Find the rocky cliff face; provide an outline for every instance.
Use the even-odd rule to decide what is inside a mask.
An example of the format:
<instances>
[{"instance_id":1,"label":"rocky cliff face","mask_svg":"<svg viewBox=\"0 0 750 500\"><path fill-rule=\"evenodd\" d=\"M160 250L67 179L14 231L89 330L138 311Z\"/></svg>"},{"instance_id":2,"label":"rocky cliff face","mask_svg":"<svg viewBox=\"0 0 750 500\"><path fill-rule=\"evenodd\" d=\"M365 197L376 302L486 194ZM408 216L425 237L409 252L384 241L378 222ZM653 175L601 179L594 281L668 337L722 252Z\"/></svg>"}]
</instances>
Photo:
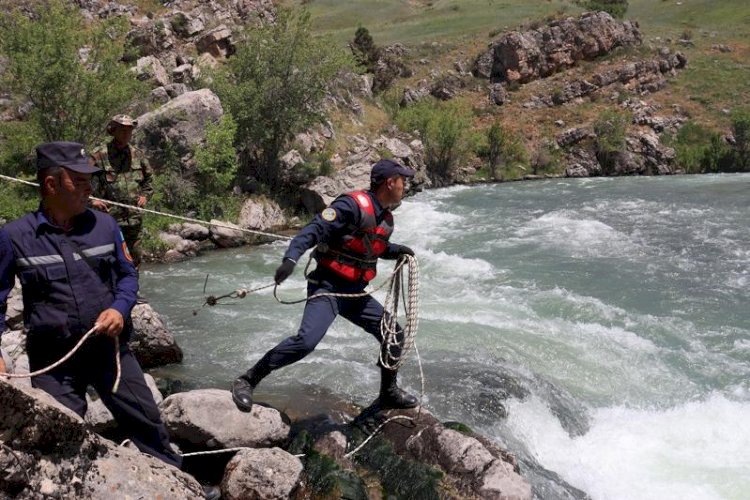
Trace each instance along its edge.
<instances>
[{"instance_id":1,"label":"rocky cliff face","mask_svg":"<svg viewBox=\"0 0 750 500\"><path fill-rule=\"evenodd\" d=\"M641 35L637 24L629 21L618 22L605 12L590 12L578 18L568 18L553 22L537 29L526 31L513 31L505 34L490 44L488 51L480 55L475 62L474 71L475 76L489 78L493 80L524 83L549 76L574 65L580 60L590 60L607 54L617 47L641 44Z\"/></svg>"}]
</instances>

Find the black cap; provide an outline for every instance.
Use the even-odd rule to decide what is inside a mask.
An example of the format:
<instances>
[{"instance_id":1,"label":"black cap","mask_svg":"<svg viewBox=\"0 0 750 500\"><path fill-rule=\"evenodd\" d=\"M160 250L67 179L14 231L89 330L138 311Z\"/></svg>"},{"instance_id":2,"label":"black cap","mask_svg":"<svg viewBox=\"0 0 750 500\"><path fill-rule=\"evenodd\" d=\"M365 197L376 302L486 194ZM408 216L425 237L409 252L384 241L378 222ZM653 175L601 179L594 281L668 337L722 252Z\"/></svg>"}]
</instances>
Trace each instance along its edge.
<instances>
[{"instance_id":1,"label":"black cap","mask_svg":"<svg viewBox=\"0 0 750 500\"><path fill-rule=\"evenodd\" d=\"M407 168L392 160L387 159L383 159L373 165L370 176L372 184L377 185L385 181L387 179L399 175L406 177L412 177L416 174L414 170Z\"/></svg>"},{"instance_id":2,"label":"black cap","mask_svg":"<svg viewBox=\"0 0 750 500\"><path fill-rule=\"evenodd\" d=\"M99 171L100 169L92 165L90 160L82 144L73 142L52 142L39 145L36 149L37 157L37 170L40 170L51 167L64 167L70 170L81 173L94 173Z\"/></svg>"}]
</instances>

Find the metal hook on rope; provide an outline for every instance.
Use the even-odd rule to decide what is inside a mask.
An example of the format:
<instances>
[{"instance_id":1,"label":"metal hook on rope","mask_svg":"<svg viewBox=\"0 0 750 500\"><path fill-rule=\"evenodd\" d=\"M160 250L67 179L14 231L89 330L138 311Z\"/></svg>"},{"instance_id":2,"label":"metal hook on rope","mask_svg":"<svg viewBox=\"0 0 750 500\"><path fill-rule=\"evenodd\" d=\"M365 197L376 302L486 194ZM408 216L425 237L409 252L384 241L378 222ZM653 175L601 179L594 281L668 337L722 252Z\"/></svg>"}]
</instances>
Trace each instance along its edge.
<instances>
[{"instance_id":1,"label":"metal hook on rope","mask_svg":"<svg viewBox=\"0 0 750 500\"><path fill-rule=\"evenodd\" d=\"M228 298L236 298L241 299L245 298L248 294L256 292L277 285L273 283L265 285L248 290L244 288L237 289L231 292L219 296L211 295L206 295L206 290L209 274L207 274L204 282L203 293L205 300L201 307L205 307L207 305L211 307L218 305L220 300ZM197 315L198 310L194 310L192 315Z\"/></svg>"}]
</instances>

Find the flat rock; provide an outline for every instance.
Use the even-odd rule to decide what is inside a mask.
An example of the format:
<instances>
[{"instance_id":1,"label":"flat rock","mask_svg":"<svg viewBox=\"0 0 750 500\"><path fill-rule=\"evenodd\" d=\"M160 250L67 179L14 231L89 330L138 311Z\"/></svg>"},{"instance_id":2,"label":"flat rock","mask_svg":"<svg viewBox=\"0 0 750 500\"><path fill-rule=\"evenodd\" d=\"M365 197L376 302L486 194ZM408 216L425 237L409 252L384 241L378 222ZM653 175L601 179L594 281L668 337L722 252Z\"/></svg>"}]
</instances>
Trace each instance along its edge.
<instances>
[{"instance_id":1,"label":"flat rock","mask_svg":"<svg viewBox=\"0 0 750 500\"><path fill-rule=\"evenodd\" d=\"M209 448L256 447L266 447L280 445L288 440L290 428L277 410L255 404L249 413L240 412L236 407L229 391L216 389L203 389L170 395L161 405L162 417L173 439Z\"/></svg>"}]
</instances>

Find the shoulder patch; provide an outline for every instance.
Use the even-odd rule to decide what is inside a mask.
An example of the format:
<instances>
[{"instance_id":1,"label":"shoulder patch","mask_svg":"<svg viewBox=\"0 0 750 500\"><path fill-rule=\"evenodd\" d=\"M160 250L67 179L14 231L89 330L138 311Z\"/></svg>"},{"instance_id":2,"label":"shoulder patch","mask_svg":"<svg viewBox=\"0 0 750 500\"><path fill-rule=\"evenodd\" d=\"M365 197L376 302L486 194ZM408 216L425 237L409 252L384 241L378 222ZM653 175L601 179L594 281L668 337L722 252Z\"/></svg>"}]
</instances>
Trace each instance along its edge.
<instances>
[{"instance_id":1,"label":"shoulder patch","mask_svg":"<svg viewBox=\"0 0 750 500\"><path fill-rule=\"evenodd\" d=\"M120 237L122 241L121 244L122 251L125 258L128 262L132 264L133 263L133 259L128 247L124 239L124 236L121 230L120 233Z\"/></svg>"},{"instance_id":2,"label":"shoulder patch","mask_svg":"<svg viewBox=\"0 0 750 500\"><path fill-rule=\"evenodd\" d=\"M321 214L322 219L328 222L332 222L336 219L337 215L336 210L332 208L329 207L322 211Z\"/></svg>"}]
</instances>

